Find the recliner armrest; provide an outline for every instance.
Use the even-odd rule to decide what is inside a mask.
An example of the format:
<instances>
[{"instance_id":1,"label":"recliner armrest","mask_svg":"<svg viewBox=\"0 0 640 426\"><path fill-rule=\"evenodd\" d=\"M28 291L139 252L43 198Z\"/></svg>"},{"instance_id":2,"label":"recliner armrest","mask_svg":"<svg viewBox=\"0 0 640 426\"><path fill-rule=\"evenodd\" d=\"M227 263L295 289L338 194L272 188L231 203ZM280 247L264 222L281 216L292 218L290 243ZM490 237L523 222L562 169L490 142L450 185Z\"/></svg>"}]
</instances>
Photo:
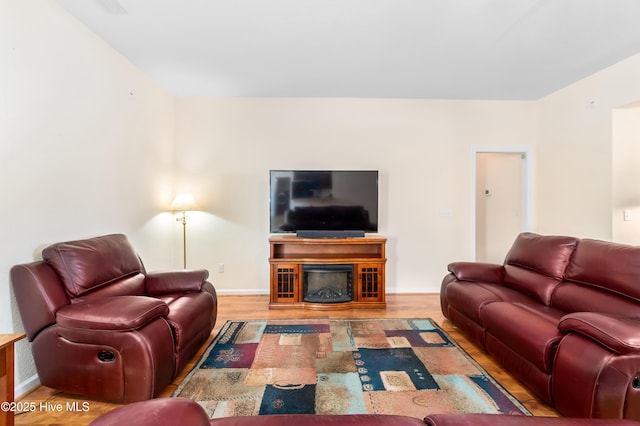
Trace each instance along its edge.
<instances>
[{"instance_id":1,"label":"recliner armrest","mask_svg":"<svg viewBox=\"0 0 640 426\"><path fill-rule=\"evenodd\" d=\"M79 329L128 331L138 329L156 318L168 316L169 310L168 305L159 299L143 296L114 296L82 301L65 306L57 311L56 318L58 325L65 327Z\"/></svg>"},{"instance_id":2,"label":"recliner armrest","mask_svg":"<svg viewBox=\"0 0 640 426\"><path fill-rule=\"evenodd\" d=\"M64 290L62 284L53 268L45 262L39 261L31 263L16 265L11 268L11 279L14 292L28 341L33 341L40 331L57 322L55 316L57 311L70 303L69 299Z\"/></svg>"},{"instance_id":3,"label":"recliner armrest","mask_svg":"<svg viewBox=\"0 0 640 426\"><path fill-rule=\"evenodd\" d=\"M465 281L477 281L495 283L502 283L505 275L505 270L503 265L489 263L475 262L453 262L448 265L448 271L452 273L458 280Z\"/></svg>"},{"instance_id":4,"label":"recliner armrest","mask_svg":"<svg viewBox=\"0 0 640 426\"><path fill-rule=\"evenodd\" d=\"M199 269L195 270L160 271L147 273L145 283L147 295L158 295L183 292L196 292L201 291L202 287L209 275L208 269Z\"/></svg>"},{"instance_id":5,"label":"recliner armrest","mask_svg":"<svg viewBox=\"0 0 640 426\"><path fill-rule=\"evenodd\" d=\"M592 312L576 312L564 316L559 323L558 327L561 332L565 334L575 332L591 339L614 352L621 354L636 354L640 353L640 320L628 317L617 317L605 314Z\"/></svg>"}]
</instances>

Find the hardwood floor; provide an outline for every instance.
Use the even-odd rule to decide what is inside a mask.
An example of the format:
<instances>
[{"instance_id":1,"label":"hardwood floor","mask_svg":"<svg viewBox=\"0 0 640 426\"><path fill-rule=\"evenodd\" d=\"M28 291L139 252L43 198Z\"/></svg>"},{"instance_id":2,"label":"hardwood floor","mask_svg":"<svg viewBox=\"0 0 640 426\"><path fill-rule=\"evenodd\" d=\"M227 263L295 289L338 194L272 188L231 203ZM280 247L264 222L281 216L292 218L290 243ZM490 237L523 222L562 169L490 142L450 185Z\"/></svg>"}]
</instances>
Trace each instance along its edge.
<instances>
[{"instance_id":1,"label":"hardwood floor","mask_svg":"<svg viewBox=\"0 0 640 426\"><path fill-rule=\"evenodd\" d=\"M330 311L319 311L296 309L288 309L268 310L268 296L237 296L225 295L219 296L217 322L209 341L216 335L218 331L227 320L244 319L328 318L432 318L487 371L529 410L535 415L558 416L557 412L537 398L508 373L501 369L490 357L468 341L465 337L444 318L440 310L438 294L406 294L400 295L388 294L386 309L354 309ZM79 396L60 392L44 386L40 386L18 399L22 402L34 402L38 409L17 414L15 418L15 425L86 425L100 415L120 405L117 404L84 398ZM208 342L201 349L198 355L190 362L182 373L161 393L160 397L169 397L177 386L191 369L200 355L207 346ZM67 403L74 404L77 410L70 411L66 409ZM63 408L59 411L55 411L59 407Z\"/></svg>"}]
</instances>

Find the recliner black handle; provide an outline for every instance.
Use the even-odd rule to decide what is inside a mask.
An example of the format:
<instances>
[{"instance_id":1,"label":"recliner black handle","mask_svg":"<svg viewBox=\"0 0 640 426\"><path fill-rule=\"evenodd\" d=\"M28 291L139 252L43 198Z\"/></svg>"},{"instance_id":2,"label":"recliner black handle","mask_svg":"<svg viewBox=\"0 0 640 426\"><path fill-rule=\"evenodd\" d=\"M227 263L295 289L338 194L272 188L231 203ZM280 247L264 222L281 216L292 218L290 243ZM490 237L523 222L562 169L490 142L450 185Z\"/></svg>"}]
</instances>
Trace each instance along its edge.
<instances>
[{"instance_id":1,"label":"recliner black handle","mask_svg":"<svg viewBox=\"0 0 640 426\"><path fill-rule=\"evenodd\" d=\"M638 376L634 378L632 382L632 387L635 389L640 389L640 376L639 378Z\"/></svg>"},{"instance_id":2,"label":"recliner black handle","mask_svg":"<svg viewBox=\"0 0 640 426\"><path fill-rule=\"evenodd\" d=\"M113 352L107 351L100 351L98 354L98 358L100 361L107 362L111 362L115 361L115 355Z\"/></svg>"}]
</instances>

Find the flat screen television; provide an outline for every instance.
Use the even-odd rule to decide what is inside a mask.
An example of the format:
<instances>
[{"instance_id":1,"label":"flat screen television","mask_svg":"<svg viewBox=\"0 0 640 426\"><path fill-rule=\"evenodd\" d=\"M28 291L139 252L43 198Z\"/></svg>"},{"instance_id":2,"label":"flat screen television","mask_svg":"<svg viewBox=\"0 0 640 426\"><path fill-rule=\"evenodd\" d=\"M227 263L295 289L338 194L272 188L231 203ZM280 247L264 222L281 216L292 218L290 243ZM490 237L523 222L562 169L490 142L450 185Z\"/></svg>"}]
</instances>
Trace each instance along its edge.
<instances>
[{"instance_id":1,"label":"flat screen television","mask_svg":"<svg viewBox=\"0 0 640 426\"><path fill-rule=\"evenodd\" d=\"M348 237L363 236L367 232L378 232L378 171L366 170L270 170L270 233L296 233L300 236L311 237Z\"/></svg>"}]
</instances>

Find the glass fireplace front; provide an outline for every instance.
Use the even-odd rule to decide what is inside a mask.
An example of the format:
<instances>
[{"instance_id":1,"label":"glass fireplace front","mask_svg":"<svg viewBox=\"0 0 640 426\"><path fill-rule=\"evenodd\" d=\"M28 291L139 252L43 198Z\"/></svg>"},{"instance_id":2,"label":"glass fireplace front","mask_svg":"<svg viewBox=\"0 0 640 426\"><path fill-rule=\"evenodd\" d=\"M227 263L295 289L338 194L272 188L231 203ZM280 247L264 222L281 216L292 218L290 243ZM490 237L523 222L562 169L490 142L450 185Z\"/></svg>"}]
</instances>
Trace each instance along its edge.
<instances>
[{"instance_id":1,"label":"glass fireplace front","mask_svg":"<svg viewBox=\"0 0 640 426\"><path fill-rule=\"evenodd\" d=\"M315 303L330 303L347 302L353 300L353 275L354 269L353 265L303 265L303 301Z\"/></svg>"}]
</instances>

